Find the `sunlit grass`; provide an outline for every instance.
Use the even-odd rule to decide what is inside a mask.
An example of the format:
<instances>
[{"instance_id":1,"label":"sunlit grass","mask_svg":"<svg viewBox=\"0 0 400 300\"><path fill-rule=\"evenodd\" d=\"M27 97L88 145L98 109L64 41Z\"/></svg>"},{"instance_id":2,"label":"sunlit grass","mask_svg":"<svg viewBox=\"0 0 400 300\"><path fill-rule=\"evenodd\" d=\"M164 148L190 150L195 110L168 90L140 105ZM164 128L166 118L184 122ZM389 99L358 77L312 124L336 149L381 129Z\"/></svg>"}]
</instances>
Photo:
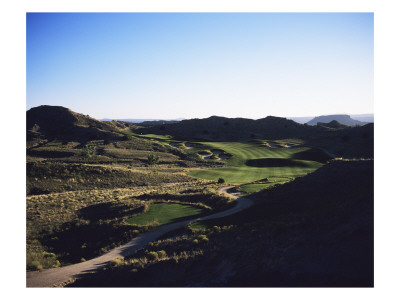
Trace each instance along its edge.
<instances>
[{"instance_id":1,"label":"sunlit grass","mask_svg":"<svg viewBox=\"0 0 400 300\"><path fill-rule=\"evenodd\" d=\"M189 175L205 179L216 181L220 178L224 178L226 183L243 183L255 181L271 177L278 177L282 176L295 177L302 176L314 171L324 164L315 161L307 160L296 160L292 157L297 153L307 150L309 148L298 148L294 149L278 148L270 148L260 142L256 141L254 142L217 142L201 143L211 149L219 149L232 155L231 157L226 160L227 167L210 169L194 170L188 173ZM280 163L275 162L271 166L265 165L261 159L274 159ZM246 162L251 161L257 164L257 160L260 160L260 166L249 166Z\"/></svg>"},{"instance_id":2,"label":"sunlit grass","mask_svg":"<svg viewBox=\"0 0 400 300\"><path fill-rule=\"evenodd\" d=\"M198 215L204 212L204 210L200 208L188 205L184 205L175 203L151 203L148 209L145 213L135 216L126 220L126 223L136 225L146 225L153 222L157 222L161 225L173 222L185 217Z\"/></svg>"}]
</instances>

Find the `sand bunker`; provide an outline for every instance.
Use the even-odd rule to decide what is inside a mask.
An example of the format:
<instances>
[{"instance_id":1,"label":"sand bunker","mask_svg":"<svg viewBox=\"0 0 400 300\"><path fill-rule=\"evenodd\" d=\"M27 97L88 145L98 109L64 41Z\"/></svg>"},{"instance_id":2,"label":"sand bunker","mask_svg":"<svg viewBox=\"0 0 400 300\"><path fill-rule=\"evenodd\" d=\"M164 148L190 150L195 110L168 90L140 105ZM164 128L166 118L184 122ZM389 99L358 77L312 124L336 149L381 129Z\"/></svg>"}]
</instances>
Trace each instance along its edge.
<instances>
[{"instance_id":1,"label":"sand bunker","mask_svg":"<svg viewBox=\"0 0 400 300\"><path fill-rule=\"evenodd\" d=\"M290 149L295 149L301 147L299 145L295 144L287 144L286 143L285 148Z\"/></svg>"},{"instance_id":2,"label":"sand bunker","mask_svg":"<svg viewBox=\"0 0 400 300\"><path fill-rule=\"evenodd\" d=\"M231 157L230 156L225 154L221 154L220 156L219 154L219 159L222 160L222 161L227 159Z\"/></svg>"},{"instance_id":3,"label":"sand bunker","mask_svg":"<svg viewBox=\"0 0 400 300\"><path fill-rule=\"evenodd\" d=\"M197 153L205 160L209 160L213 159L210 157L214 154L204 153L206 152L199 152L201 153Z\"/></svg>"},{"instance_id":4,"label":"sand bunker","mask_svg":"<svg viewBox=\"0 0 400 300\"><path fill-rule=\"evenodd\" d=\"M231 157L229 156L231 155L221 154L220 155L216 157L214 156L218 154L215 154L213 150L213 153L211 154L203 152L198 153L203 159L207 160L222 161L227 159ZM223 151L219 152L222 153L222 152Z\"/></svg>"},{"instance_id":5,"label":"sand bunker","mask_svg":"<svg viewBox=\"0 0 400 300\"><path fill-rule=\"evenodd\" d=\"M219 155L223 153L223 151L217 149L214 149L210 151L215 155Z\"/></svg>"},{"instance_id":6,"label":"sand bunker","mask_svg":"<svg viewBox=\"0 0 400 300\"><path fill-rule=\"evenodd\" d=\"M273 142L267 141L269 142L265 142L265 145L270 148L279 148L277 144Z\"/></svg>"},{"instance_id":7,"label":"sand bunker","mask_svg":"<svg viewBox=\"0 0 400 300\"><path fill-rule=\"evenodd\" d=\"M176 148L180 148L181 146L181 144L179 143L170 143L169 145Z\"/></svg>"},{"instance_id":8,"label":"sand bunker","mask_svg":"<svg viewBox=\"0 0 400 300\"><path fill-rule=\"evenodd\" d=\"M189 149L196 148L197 146L197 145L193 143L187 142L186 144L185 142L185 147Z\"/></svg>"}]
</instances>

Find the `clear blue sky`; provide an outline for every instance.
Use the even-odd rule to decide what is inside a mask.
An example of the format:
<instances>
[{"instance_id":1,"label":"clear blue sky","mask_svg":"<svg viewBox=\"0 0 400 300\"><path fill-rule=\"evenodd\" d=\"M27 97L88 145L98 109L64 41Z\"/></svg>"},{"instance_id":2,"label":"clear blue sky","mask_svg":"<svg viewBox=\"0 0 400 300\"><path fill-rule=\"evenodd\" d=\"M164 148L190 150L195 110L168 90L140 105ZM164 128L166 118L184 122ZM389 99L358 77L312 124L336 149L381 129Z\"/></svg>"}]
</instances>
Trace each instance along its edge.
<instances>
[{"instance_id":1,"label":"clear blue sky","mask_svg":"<svg viewBox=\"0 0 400 300\"><path fill-rule=\"evenodd\" d=\"M373 113L373 13L141 13L73 13L27 13L27 109L41 105L60 105L97 118L202 118L214 115L230 117L260 118L270 115L285 117L307 116L342 113L356 114Z\"/></svg>"}]
</instances>

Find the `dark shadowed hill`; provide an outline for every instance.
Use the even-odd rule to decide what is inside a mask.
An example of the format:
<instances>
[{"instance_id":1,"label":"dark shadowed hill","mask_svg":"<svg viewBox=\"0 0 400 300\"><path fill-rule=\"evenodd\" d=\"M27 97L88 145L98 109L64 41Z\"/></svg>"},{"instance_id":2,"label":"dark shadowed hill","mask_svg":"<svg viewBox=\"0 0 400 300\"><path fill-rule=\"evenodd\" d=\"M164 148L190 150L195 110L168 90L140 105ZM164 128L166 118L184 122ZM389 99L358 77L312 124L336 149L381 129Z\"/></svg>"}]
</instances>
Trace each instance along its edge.
<instances>
[{"instance_id":1,"label":"dark shadowed hill","mask_svg":"<svg viewBox=\"0 0 400 300\"><path fill-rule=\"evenodd\" d=\"M330 129L325 132L320 132L304 137L305 144L312 147L323 149L334 155L332 156L347 158L374 158L374 123L370 123L363 126ZM319 125L314 127L320 127Z\"/></svg>"},{"instance_id":2,"label":"dark shadowed hill","mask_svg":"<svg viewBox=\"0 0 400 300\"><path fill-rule=\"evenodd\" d=\"M334 129L341 129L349 127L350 126L342 124L335 120L333 120L328 123L318 122L317 125L318 126Z\"/></svg>"},{"instance_id":3,"label":"dark shadowed hill","mask_svg":"<svg viewBox=\"0 0 400 300\"><path fill-rule=\"evenodd\" d=\"M202 234L207 234L207 243L192 243L199 236L158 241L154 251L164 250L166 257L158 261L148 261L139 266L129 263L129 258L126 265L102 271L94 276L88 276L77 280L72 286L144 286L249 287L372 287L374 283L373 254L373 187L374 173L372 160L347 161L335 160L315 172L286 184L262 191L252 196L258 203L249 209L228 217L203 222L210 229ZM133 257L138 261L145 258L147 251L141 250ZM185 254L182 258L179 253Z\"/></svg>"},{"instance_id":4,"label":"dark shadowed hill","mask_svg":"<svg viewBox=\"0 0 400 300\"><path fill-rule=\"evenodd\" d=\"M36 138L49 139L58 138L56 139L64 140L83 141L97 139L113 139L121 137L117 132L117 127L113 124L109 122L102 122L88 116L74 112L70 109L59 106L52 106L45 105L33 108L27 111L27 138L28 140Z\"/></svg>"},{"instance_id":5,"label":"dark shadowed hill","mask_svg":"<svg viewBox=\"0 0 400 300\"><path fill-rule=\"evenodd\" d=\"M359 161L346 161L338 160L330 163L310 175L297 179L289 184L254 194L253 198L263 201L260 205L250 209L248 216L252 215L253 221L269 218L283 224L282 235L277 238L276 242L284 247L283 261L277 264L275 271L280 272L278 276L294 285L302 285L343 286L373 286L373 185L374 179L373 160ZM269 277L271 273L255 269L250 276L242 274L236 277L233 282L247 282L255 285L262 282L264 276Z\"/></svg>"},{"instance_id":6,"label":"dark shadowed hill","mask_svg":"<svg viewBox=\"0 0 400 300\"><path fill-rule=\"evenodd\" d=\"M144 121L137 124L138 125L147 127L156 126L161 126L167 124L171 124L179 122L181 120L155 120L153 121Z\"/></svg>"},{"instance_id":7,"label":"dark shadowed hill","mask_svg":"<svg viewBox=\"0 0 400 300\"><path fill-rule=\"evenodd\" d=\"M316 125L319 123L328 123L335 120L336 121L344 125L351 126L361 126L367 124L366 122L363 122L353 119L348 115L342 114L344 115L333 115L319 116L314 118L308 122L306 123L309 125Z\"/></svg>"},{"instance_id":8,"label":"dark shadowed hill","mask_svg":"<svg viewBox=\"0 0 400 300\"><path fill-rule=\"evenodd\" d=\"M263 139L267 138L272 139L288 138L305 135L314 132L324 131L324 128L314 128L283 118L269 116L265 118L256 120L241 118L229 118L214 116L204 119L192 119L170 124L165 124L161 126L155 126L141 129L141 133L148 133L169 134L178 137L210 140L229 141L246 140L258 138Z\"/></svg>"},{"instance_id":9,"label":"dark shadowed hill","mask_svg":"<svg viewBox=\"0 0 400 300\"><path fill-rule=\"evenodd\" d=\"M246 141L252 139L299 139L303 141L305 145L322 149L334 157L357 158L373 158L374 124L352 127L343 125L336 121L332 121L326 124L320 124L320 126L311 126L304 124L300 124L288 119L270 116L265 118L256 120L241 118L227 118L214 116L204 119L192 119L170 124L165 124L157 126L152 126L135 130L138 133L147 133L166 134L171 135L177 138L197 140L220 141Z\"/></svg>"}]
</instances>

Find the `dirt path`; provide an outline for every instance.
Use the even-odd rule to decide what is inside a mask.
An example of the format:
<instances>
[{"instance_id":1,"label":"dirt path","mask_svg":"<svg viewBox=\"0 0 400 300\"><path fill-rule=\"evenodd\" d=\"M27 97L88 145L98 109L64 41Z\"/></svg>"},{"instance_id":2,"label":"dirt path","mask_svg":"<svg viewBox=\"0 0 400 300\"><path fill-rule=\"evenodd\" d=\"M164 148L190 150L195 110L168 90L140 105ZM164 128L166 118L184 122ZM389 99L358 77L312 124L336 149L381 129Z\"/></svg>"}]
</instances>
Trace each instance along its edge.
<instances>
[{"instance_id":1,"label":"dirt path","mask_svg":"<svg viewBox=\"0 0 400 300\"><path fill-rule=\"evenodd\" d=\"M237 204L233 207L227 210L211 215L199 218L192 219L170 224L164 225L152 231L144 233L125 244L110 251L103 255L84 262L59 268L48 269L40 271L27 272L26 279L26 287L52 287L57 286L72 279L76 276L93 272L108 265L110 261L118 257L124 257L132 254L145 246L150 242L155 240L166 233L199 220L207 220L227 216L238 212L252 205L254 201L244 198L240 198L235 194L227 192L232 186L219 188L218 193L225 194L237 199Z\"/></svg>"}]
</instances>

